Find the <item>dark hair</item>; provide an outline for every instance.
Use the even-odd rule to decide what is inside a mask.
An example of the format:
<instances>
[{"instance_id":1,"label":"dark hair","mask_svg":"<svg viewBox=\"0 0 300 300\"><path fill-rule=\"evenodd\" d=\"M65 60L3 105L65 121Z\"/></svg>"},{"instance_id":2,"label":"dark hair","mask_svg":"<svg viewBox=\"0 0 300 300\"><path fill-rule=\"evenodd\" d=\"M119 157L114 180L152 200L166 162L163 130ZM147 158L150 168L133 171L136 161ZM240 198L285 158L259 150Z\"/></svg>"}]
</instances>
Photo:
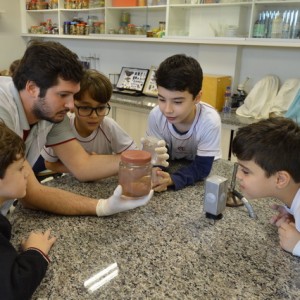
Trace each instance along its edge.
<instances>
[{"instance_id":1,"label":"dark hair","mask_svg":"<svg viewBox=\"0 0 300 300\"><path fill-rule=\"evenodd\" d=\"M16 134L15 132L10 129L1 121L0 122L0 178L3 178L7 169L12 163L20 158L25 156L25 144L21 137Z\"/></svg>"},{"instance_id":2,"label":"dark hair","mask_svg":"<svg viewBox=\"0 0 300 300\"><path fill-rule=\"evenodd\" d=\"M265 119L247 126L239 128L234 139L233 138L232 148L233 154L240 160L248 161L253 160L266 172L266 176L269 177L277 172L283 170L288 172L296 183L300 183L300 157L299 153L300 145L300 127L293 120L281 117L277 117L275 118Z\"/></svg>"},{"instance_id":3,"label":"dark hair","mask_svg":"<svg viewBox=\"0 0 300 300\"><path fill-rule=\"evenodd\" d=\"M29 43L24 55L21 60L16 70L13 75L13 81L18 91L22 90L25 88L27 81L33 81L41 89L39 97L44 97L47 89L57 84L59 78L67 81L80 82L83 75L83 68L81 63L79 60L77 55L61 44L57 42L31 40Z\"/></svg>"},{"instance_id":4,"label":"dark hair","mask_svg":"<svg viewBox=\"0 0 300 300\"><path fill-rule=\"evenodd\" d=\"M195 99L202 87L203 73L200 65L196 59L189 57L184 54L178 54L167 58L160 64L155 76L157 86L160 86L169 90L174 91L187 91L192 94Z\"/></svg>"},{"instance_id":5,"label":"dark hair","mask_svg":"<svg viewBox=\"0 0 300 300\"><path fill-rule=\"evenodd\" d=\"M101 103L106 103L110 100L112 93L112 86L110 81L105 75L101 73L96 70L89 69L85 71L85 72L80 84L80 91L74 95L74 99L77 100L84 100L83 98L85 93L87 92L92 99Z\"/></svg>"}]
</instances>

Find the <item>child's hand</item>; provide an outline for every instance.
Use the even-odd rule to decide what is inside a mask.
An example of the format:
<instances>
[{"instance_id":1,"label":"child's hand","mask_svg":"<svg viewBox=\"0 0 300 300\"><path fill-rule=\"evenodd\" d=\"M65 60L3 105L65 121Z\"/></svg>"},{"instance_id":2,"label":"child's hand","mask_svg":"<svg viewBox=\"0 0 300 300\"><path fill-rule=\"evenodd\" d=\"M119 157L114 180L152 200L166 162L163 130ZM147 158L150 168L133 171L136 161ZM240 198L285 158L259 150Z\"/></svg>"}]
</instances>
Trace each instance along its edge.
<instances>
[{"instance_id":1,"label":"child's hand","mask_svg":"<svg viewBox=\"0 0 300 300\"><path fill-rule=\"evenodd\" d=\"M50 237L50 229L48 229L45 233L39 232L31 232L27 240L23 241L21 245L24 251L32 247L36 248L40 250L45 254L47 255L52 247L56 240L56 237Z\"/></svg>"},{"instance_id":2,"label":"child's hand","mask_svg":"<svg viewBox=\"0 0 300 300\"><path fill-rule=\"evenodd\" d=\"M284 250L292 253L294 248L300 239L300 234L295 227L295 224L291 222L285 222L283 223L282 223L278 230L280 242L280 245Z\"/></svg>"},{"instance_id":3,"label":"child's hand","mask_svg":"<svg viewBox=\"0 0 300 300\"><path fill-rule=\"evenodd\" d=\"M277 226L278 227L280 227L281 224L287 220L292 221L294 221L293 216L287 211L283 205L280 205L274 204L270 207L274 210L278 212L278 214L272 217L270 221L270 223Z\"/></svg>"},{"instance_id":4,"label":"child's hand","mask_svg":"<svg viewBox=\"0 0 300 300\"><path fill-rule=\"evenodd\" d=\"M156 179L153 183L153 187L152 187L154 191L159 192L166 191L168 187L174 184L171 178L169 173L159 170L157 170L156 173Z\"/></svg>"}]
</instances>

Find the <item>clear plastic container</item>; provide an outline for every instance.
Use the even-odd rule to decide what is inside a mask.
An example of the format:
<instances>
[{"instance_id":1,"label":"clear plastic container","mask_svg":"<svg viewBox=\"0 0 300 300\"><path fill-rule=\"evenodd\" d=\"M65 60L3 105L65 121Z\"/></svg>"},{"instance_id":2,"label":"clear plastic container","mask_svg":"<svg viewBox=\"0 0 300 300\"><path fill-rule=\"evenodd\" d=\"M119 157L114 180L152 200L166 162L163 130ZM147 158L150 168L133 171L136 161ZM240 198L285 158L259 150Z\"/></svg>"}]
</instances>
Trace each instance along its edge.
<instances>
[{"instance_id":1,"label":"clear plastic container","mask_svg":"<svg viewBox=\"0 0 300 300\"><path fill-rule=\"evenodd\" d=\"M154 166L157 159L157 154L155 150L158 146L158 142L159 140L157 137L153 136L146 136L142 144L142 150L149 152L151 155L151 162Z\"/></svg>"},{"instance_id":2,"label":"clear plastic container","mask_svg":"<svg viewBox=\"0 0 300 300\"><path fill-rule=\"evenodd\" d=\"M149 152L141 150L126 150L121 155L121 159L119 167L119 183L122 187L123 192L121 193L125 196L130 197L141 197L146 195L150 192L151 188L151 176L152 172L151 155Z\"/></svg>"}]
</instances>

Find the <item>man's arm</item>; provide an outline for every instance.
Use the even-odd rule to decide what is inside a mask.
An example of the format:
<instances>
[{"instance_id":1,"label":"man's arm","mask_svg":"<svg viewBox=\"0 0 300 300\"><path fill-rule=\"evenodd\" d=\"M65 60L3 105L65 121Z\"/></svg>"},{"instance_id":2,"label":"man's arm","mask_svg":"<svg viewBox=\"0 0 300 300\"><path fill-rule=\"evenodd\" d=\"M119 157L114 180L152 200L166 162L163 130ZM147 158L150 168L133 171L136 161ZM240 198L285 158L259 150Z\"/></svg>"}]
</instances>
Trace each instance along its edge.
<instances>
[{"instance_id":1,"label":"man's arm","mask_svg":"<svg viewBox=\"0 0 300 300\"><path fill-rule=\"evenodd\" d=\"M80 181L92 181L101 179L115 175L118 173L119 164L120 160L120 155L92 155L88 154L77 140L72 140L52 147L58 157L61 161L72 174Z\"/></svg>"},{"instance_id":2,"label":"man's arm","mask_svg":"<svg viewBox=\"0 0 300 300\"><path fill-rule=\"evenodd\" d=\"M21 201L24 206L33 209L43 210L57 214L66 215L96 215L96 207L98 203L98 200L90 198L76 194L56 188L46 186L39 183L34 174L28 162L26 162L29 173L27 187L27 193L25 197Z\"/></svg>"}]
</instances>

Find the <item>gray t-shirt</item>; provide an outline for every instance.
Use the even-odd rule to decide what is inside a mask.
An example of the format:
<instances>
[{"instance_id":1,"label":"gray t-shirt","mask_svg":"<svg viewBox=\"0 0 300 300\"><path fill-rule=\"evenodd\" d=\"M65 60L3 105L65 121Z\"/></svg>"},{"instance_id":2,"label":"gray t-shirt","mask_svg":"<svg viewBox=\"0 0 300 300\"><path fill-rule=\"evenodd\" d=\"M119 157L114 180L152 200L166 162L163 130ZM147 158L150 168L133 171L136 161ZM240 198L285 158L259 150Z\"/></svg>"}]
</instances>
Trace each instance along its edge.
<instances>
[{"instance_id":1,"label":"gray t-shirt","mask_svg":"<svg viewBox=\"0 0 300 300\"><path fill-rule=\"evenodd\" d=\"M11 77L6 77L2 76L0 79L0 119L2 119L6 125L23 138L25 132L30 130L25 142L26 146L26 158L32 167L33 166L45 145L50 145L59 144L74 139L75 137L73 133L67 115L62 122L55 124L48 121L42 120L31 127L28 122L26 116L18 91L15 87Z\"/></svg>"}]
</instances>

